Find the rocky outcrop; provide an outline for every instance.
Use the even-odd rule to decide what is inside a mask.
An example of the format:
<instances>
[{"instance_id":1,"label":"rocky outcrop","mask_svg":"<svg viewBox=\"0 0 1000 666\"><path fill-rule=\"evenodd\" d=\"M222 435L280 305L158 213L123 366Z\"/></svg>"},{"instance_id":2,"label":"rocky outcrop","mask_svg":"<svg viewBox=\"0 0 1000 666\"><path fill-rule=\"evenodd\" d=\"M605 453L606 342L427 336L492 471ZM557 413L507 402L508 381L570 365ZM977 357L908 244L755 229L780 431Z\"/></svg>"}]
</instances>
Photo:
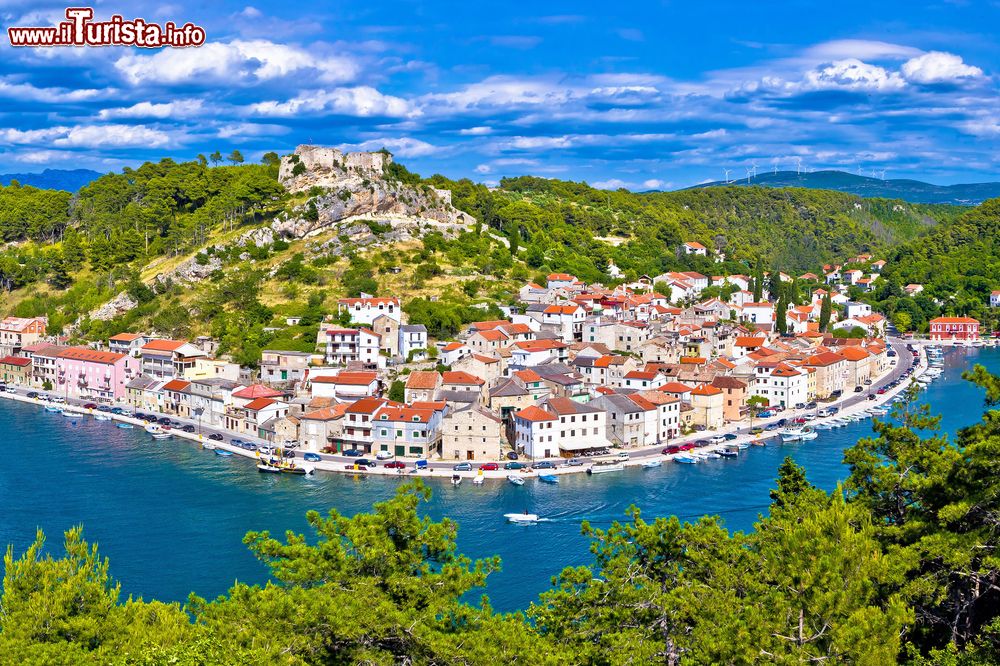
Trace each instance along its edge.
<instances>
[{"instance_id":1,"label":"rocky outcrop","mask_svg":"<svg viewBox=\"0 0 1000 666\"><path fill-rule=\"evenodd\" d=\"M474 223L476 219L452 206L451 192L423 185L413 186L394 180L386 175L386 169L392 162L392 155L383 152L343 153L339 149L304 145L296 148L293 154L282 158L278 179L290 192L322 191L289 215L278 217L270 227L285 238L304 238L342 222L357 218L364 218L395 227L426 223L446 233L456 232Z\"/></svg>"},{"instance_id":2,"label":"rocky outcrop","mask_svg":"<svg viewBox=\"0 0 1000 666\"><path fill-rule=\"evenodd\" d=\"M138 303L126 292L121 292L111 300L89 313L89 318L92 320L107 321L115 318L137 307Z\"/></svg>"}]
</instances>

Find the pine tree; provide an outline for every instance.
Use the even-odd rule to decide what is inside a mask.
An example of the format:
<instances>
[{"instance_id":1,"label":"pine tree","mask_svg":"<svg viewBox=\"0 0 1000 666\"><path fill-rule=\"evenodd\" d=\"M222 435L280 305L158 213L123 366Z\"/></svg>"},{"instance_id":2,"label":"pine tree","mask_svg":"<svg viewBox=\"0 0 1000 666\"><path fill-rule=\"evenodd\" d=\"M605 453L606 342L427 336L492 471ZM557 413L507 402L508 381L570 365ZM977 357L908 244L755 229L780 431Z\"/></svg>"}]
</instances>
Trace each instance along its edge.
<instances>
[{"instance_id":1,"label":"pine tree","mask_svg":"<svg viewBox=\"0 0 1000 666\"><path fill-rule=\"evenodd\" d=\"M832 304L829 290L824 295L821 305L821 308L819 324L819 328L821 332L826 332L829 326L832 312Z\"/></svg>"},{"instance_id":2,"label":"pine tree","mask_svg":"<svg viewBox=\"0 0 1000 666\"><path fill-rule=\"evenodd\" d=\"M781 289L781 294L776 305L776 311L775 315L776 321L776 329L782 334L787 333L787 326L786 311L788 307L788 299L784 289Z\"/></svg>"},{"instance_id":3,"label":"pine tree","mask_svg":"<svg viewBox=\"0 0 1000 666\"><path fill-rule=\"evenodd\" d=\"M753 277L753 298L754 302L762 302L763 290L764 277L761 263L758 260Z\"/></svg>"}]
</instances>

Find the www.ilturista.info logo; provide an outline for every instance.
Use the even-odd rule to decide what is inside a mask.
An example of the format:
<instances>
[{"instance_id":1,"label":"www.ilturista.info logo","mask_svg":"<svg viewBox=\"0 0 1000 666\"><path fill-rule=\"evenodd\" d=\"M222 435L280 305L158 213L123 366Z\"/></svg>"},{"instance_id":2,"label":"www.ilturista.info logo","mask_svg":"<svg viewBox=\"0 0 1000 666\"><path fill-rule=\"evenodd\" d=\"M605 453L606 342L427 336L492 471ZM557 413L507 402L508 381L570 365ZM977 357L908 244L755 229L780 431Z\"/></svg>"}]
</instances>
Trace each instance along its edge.
<instances>
[{"instance_id":1,"label":"www.ilturista.info logo","mask_svg":"<svg viewBox=\"0 0 1000 666\"><path fill-rule=\"evenodd\" d=\"M175 47L181 48L201 46L205 42L206 34L204 29L189 22L179 27L173 22L167 22L163 25L147 22L140 18L126 20L120 15L113 15L108 21L93 21L94 10L87 7L72 7L65 10L67 20L50 27L9 27L7 31L11 46L19 47L94 46L130 46L148 48Z\"/></svg>"}]
</instances>

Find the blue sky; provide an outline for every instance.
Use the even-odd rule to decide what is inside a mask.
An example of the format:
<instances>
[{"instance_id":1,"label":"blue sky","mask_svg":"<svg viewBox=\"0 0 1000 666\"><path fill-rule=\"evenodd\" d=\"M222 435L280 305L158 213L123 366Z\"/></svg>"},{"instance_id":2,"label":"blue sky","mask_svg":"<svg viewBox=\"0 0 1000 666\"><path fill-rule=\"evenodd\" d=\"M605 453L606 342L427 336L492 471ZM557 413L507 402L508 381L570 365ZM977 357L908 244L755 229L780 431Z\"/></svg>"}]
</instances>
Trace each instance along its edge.
<instances>
[{"instance_id":1,"label":"blue sky","mask_svg":"<svg viewBox=\"0 0 1000 666\"><path fill-rule=\"evenodd\" d=\"M207 29L208 41L202 48L149 51L125 48L14 49L6 40L7 26L50 25L61 19L66 5L40 1L0 0L0 172L82 167L107 171L167 156L179 159L237 148L250 160L270 150L285 154L301 142L374 150L384 145L413 170L491 182L521 174L580 180L606 188L669 189L722 178L727 167L734 178L756 163L759 170L836 168L946 183L1000 180L1000 108L998 92L1000 1L771 2L370 2L96 2L96 16L197 23Z\"/></svg>"}]
</instances>

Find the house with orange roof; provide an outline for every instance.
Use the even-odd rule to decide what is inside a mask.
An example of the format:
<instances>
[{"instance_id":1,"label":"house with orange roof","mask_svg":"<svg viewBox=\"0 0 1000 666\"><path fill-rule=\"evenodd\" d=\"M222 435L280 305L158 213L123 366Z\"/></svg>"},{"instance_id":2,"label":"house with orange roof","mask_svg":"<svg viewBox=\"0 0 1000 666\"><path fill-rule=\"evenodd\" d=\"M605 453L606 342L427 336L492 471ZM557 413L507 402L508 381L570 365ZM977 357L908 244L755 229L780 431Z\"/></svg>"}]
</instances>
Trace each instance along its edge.
<instances>
[{"instance_id":1,"label":"house with orange roof","mask_svg":"<svg viewBox=\"0 0 1000 666\"><path fill-rule=\"evenodd\" d=\"M31 378L31 369L32 363L31 359L20 356L12 356L8 355L0 359L0 381L10 386L28 386Z\"/></svg>"},{"instance_id":2,"label":"house with orange roof","mask_svg":"<svg viewBox=\"0 0 1000 666\"><path fill-rule=\"evenodd\" d=\"M29 318L9 316L0 321L0 356L13 355L19 355L22 348L37 343L45 336L48 322L48 317L33 317Z\"/></svg>"},{"instance_id":3,"label":"house with orange roof","mask_svg":"<svg viewBox=\"0 0 1000 666\"><path fill-rule=\"evenodd\" d=\"M930 340L935 341L969 341L978 340L980 321L970 317L938 317L929 321Z\"/></svg>"},{"instance_id":4,"label":"house with orange roof","mask_svg":"<svg viewBox=\"0 0 1000 666\"><path fill-rule=\"evenodd\" d=\"M572 361L571 366L582 375L584 383L593 387L600 386L619 387L623 385L625 373L640 369L638 362L632 357L613 355L604 355L597 357L579 355Z\"/></svg>"},{"instance_id":5,"label":"house with orange roof","mask_svg":"<svg viewBox=\"0 0 1000 666\"><path fill-rule=\"evenodd\" d=\"M434 400L438 395L442 389L442 379L441 374L436 371L418 371L411 372L405 379L405 399L406 403L411 403L415 401L427 401Z\"/></svg>"},{"instance_id":6,"label":"house with orange roof","mask_svg":"<svg viewBox=\"0 0 1000 666\"><path fill-rule=\"evenodd\" d=\"M507 358L502 357L499 353L487 354L471 353L464 356L457 361L451 364L451 369L464 371L484 379L489 383L506 374L508 363Z\"/></svg>"},{"instance_id":7,"label":"house with orange roof","mask_svg":"<svg viewBox=\"0 0 1000 666\"><path fill-rule=\"evenodd\" d=\"M723 403L723 418L725 422L739 421L746 417L748 410L746 403L749 393L748 383L736 377L719 374L713 380L710 385L722 391Z\"/></svg>"},{"instance_id":8,"label":"house with orange roof","mask_svg":"<svg viewBox=\"0 0 1000 666\"><path fill-rule=\"evenodd\" d=\"M538 406L532 405L513 413L514 446L516 450L533 459L538 458L550 458L560 455L559 419L557 415Z\"/></svg>"},{"instance_id":9,"label":"house with orange roof","mask_svg":"<svg viewBox=\"0 0 1000 666\"><path fill-rule=\"evenodd\" d=\"M681 244L681 250L684 254L689 255L707 256L709 250L703 245L696 241L689 241Z\"/></svg>"},{"instance_id":10,"label":"house with orange roof","mask_svg":"<svg viewBox=\"0 0 1000 666\"><path fill-rule=\"evenodd\" d=\"M343 298L338 300L338 314L349 312L352 322L370 327L377 317L384 315L393 319L403 324L403 315L398 298L376 297L362 297L360 298Z\"/></svg>"},{"instance_id":11,"label":"house with orange roof","mask_svg":"<svg viewBox=\"0 0 1000 666\"><path fill-rule=\"evenodd\" d=\"M655 389L661 392L676 398L683 403L689 403L691 398L691 393L695 387L676 381L670 381Z\"/></svg>"},{"instance_id":12,"label":"house with orange roof","mask_svg":"<svg viewBox=\"0 0 1000 666\"><path fill-rule=\"evenodd\" d=\"M488 354L508 345L510 342L510 337L496 327L488 329L474 331L467 339L466 343L472 352L482 354Z\"/></svg>"},{"instance_id":13,"label":"house with orange roof","mask_svg":"<svg viewBox=\"0 0 1000 666\"><path fill-rule=\"evenodd\" d=\"M568 345L560 341L547 339L515 342L510 347L511 356L509 367L513 369L521 369L533 367L548 362L563 362L567 360L568 352Z\"/></svg>"},{"instance_id":14,"label":"house with orange roof","mask_svg":"<svg viewBox=\"0 0 1000 666\"><path fill-rule=\"evenodd\" d=\"M586 317L586 310L577 303L549 304L542 312L541 322L544 330L551 331L560 337L564 342L569 343L581 337L583 324Z\"/></svg>"},{"instance_id":15,"label":"house with orange roof","mask_svg":"<svg viewBox=\"0 0 1000 666\"><path fill-rule=\"evenodd\" d=\"M634 370L624 374L621 387L624 388L638 390L652 390L660 387L669 382L667 377L657 369L643 369L641 370Z\"/></svg>"},{"instance_id":16,"label":"house with orange roof","mask_svg":"<svg viewBox=\"0 0 1000 666\"><path fill-rule=\"evenodd\" d=\"M135 376L139 374L139 360L130 355L113 352L95 350L88 347L69 347L55 354L55 370L56 380L53 389L61 395L94 401L113 402L126 398L126 384Z\"/></svg>"},{"instance_id":17,"label":"house with orange roof","mask_svg":"<svg viewBox=\"0 0 1000 666\"><path fill-rule=\"evenodd\" d=\"M380 385L377 373L373 371L348 371L344 370L334 375L326 375L312 376L309 381L312 397L328 397L343 401L357 400L364 397L373 396L379 393Z\"/></svg>"},{"instance_id":18,"label":"house with orange roof","mask_svg":"<svg viewBox=\"0 0 1000 666\"><path fill-rule=\"evenodd\" d=\"M463 342L451 341L452 342L439 343L439 360L443 365L450 366L464 356L471 353L471 348Z\"/></svg>"},{"instance_id":19,"label":"house with orange roof","mask_svg":"<svg viewBox=\"0 0 1000 666\"><path fill-rule=\"evenodd\" d=\"M569 287L578 282L577 278L572 275L564 273L552 273L547 276L547 281L546 285L548 289L553 289Z\"/></svg>"},{"instance_id":20,"label":"house with orange roof","mask_svg":"<svg viewBox=\"0 0 1000 666\"><path fill-rule=\"evenodd\" d=\"M108 337L108 347L109 351L138 356L142 347L149 340L145 335L125 332Z\"/></svg>"},{"instance_id":21,"label":"house with orange roof","mask_svg":"<svg viewBox=\"0 0 1000 666\"><path fill-rule=\"evenodd\" d=\"M843 391L847 366L846 358L829 350L824 350L808 356L803 361L803 366L814 369L816 374L815 381L815 398L820 399L827 399L837 391Z\"/></svg>"},{"instance_id":22,"label":"house with orange roof","mask_svg":"<svg viewBox=\"0 0 1000 666\"><path fill-rule=\"evenodd\" d=\"M332 438L329 449L337 453L341 453L346 450L355 449L367 454L372 452L376 414L381 408L389 403L385 399L368 396L348 404L344 411L343 423L340 433Z\"/></svg>"},{"instance_id":23,"label":"house with orange roof","mask_svg":"<svg viewBox=\"0 0 1000 666\"><path fill-rule=\"evenodd\" d=\"M680 413L682 404L679 398L657 390L633 392L628 397L642 407L645 421L645 431L648 444L660 444L680 435L681 420Z\"/></svg>"},{"instance_id":24,"label":"house with orange roof","mask_svg":"<svg viewBox=\"0 0 1000 666\"><path fill-rule=\"evenodd\" d=\"M224 427L232 432L270 440L266 431L263 426L274 419L282 418L288 415L289 405L283 401L272 398L260 397L240 405L234 404L227 408L224 418Z\"/></svg>"},{"instance_id":25,"label":"house with orange roof","mask_svg":"<svg viewBox=\"0 0 1000 666\"><path fill-rule=\"evenodd\" d=\"M807 371L782 361L763 360L758 363L754 370L754 380L751 386L751 395L758 395L768 400L769 405L791 408L808 402L808 388L809 380Z\"/></svg>"},{"instance_id":26,"label":"house with orange roof","mask_svg":"<svg viewBox=\"0 0 1000 666\"><path fill-rule=\"evenodd\" d=\"M141 361L141 372L155 378L166 379L177 377L183 377L186 371L195 367L197 359L205 358L207 354L201 349L187 341L166 339L150 339L138 350Z\"/></svg>"},{"instance_id":27,"label":"house with orange roof","mask_svg":"<svg viewBox=\"0 0 1000 666\"><path fill-rule=\"evenodd\" d=\"M386 404L377 409L372 422L372 452L387 452L400 457L425 458L440 455L442 410L401 405Z\"/></svg>"},{"instance_id":28,"label":"house with orange roof","mask_svg":"<svg viewBox=\"0 0 1000 666\"><path fill-rule=\"evenodd\" d=\"M845 390L854 390L858 387L862 387L871 382L873 371L872 356L863 346L843 346L836 352L845 359Z\"/></svg>"},{"instance_id":29,"label":"house with orange roof","mask_svg":"<svg viewBox=\"0 0 1000 666\"><path fill-rule=\"evenodd\" d=\"M721 427L724 423L724 408L725 400L723 390L711 384L702 384L692 389L690 402L692 409L689 413L690 423L696 426L703 426L707 429L714 430Z\"/></svg>"},{"instance_id":30,"label":"house with orange roof","mask_svg":"<svg viewBox=\"0 0 1000 666\"><path fill-rule=\"evenodd\" d=\"M486 381L481 378L464 371L445 371L442 375L442 390L450 392L471 393L475 393L481 398L485 395L486 389Z\"/></svg>"}]
</instances>

